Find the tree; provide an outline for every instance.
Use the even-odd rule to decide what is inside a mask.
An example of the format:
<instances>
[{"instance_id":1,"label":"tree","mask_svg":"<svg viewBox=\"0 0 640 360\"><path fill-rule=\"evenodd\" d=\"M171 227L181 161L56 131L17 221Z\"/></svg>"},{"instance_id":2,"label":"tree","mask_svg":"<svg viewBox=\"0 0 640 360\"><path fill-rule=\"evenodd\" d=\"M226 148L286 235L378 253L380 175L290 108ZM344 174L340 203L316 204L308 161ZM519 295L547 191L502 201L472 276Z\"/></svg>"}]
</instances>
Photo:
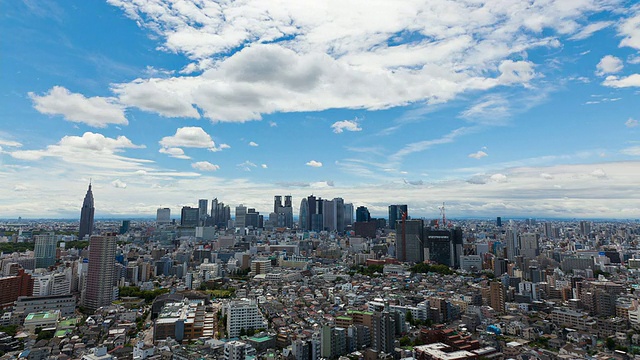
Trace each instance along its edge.
<instances>
[{"instance_id":1,"label":"tree","mask_svg":"<svg viewBox=\"0 0 640 360\"><path fill-rule=\"evenodd\" d=\"M608 337L605 342L606 348L612 351L615 349L616 344L614 339L610 337Z\"/></svg>"},{"instance_id":2,"label":"tree","mask_svg":"<svg viewBox=\"0 0 640 360\"><path fill-rule=\"evenodd\" d=\"M404 337L400 338L399 343L401 347L409 346L411 345L411 341L409 337L407 336L402 336Z\"/></svg>"},{"instance_id":3,"label":"tree","mask_svg":"<svg viewBox=\"0 0 640 360\"><path fill-rule=\"evenodd\" d=\"M250 337L254 335L255 335L255 329L251 328L250 328L246 331L246 335Z\"/></svg>"},{"instance_id":4,"label":"tree","mask_svg":"<svg viewBox=\"0 0 640 360\"><path fill-rule=\"evenodd\" d=\"M247 334L246 330L245 328L241 328L239 335L240 337L248 335Z\"/></svg>"},{"instance_id":5,"label":"tree","mask_svg":"<svg viewBox=\"0 0 640 360\"><path fill-rule=\"evenodd\" d=\"M409 310L406 314L406 321L410 323L412 325L414 325L414 321L412 312L410 311Z\"/></svg>"}]
</instances>

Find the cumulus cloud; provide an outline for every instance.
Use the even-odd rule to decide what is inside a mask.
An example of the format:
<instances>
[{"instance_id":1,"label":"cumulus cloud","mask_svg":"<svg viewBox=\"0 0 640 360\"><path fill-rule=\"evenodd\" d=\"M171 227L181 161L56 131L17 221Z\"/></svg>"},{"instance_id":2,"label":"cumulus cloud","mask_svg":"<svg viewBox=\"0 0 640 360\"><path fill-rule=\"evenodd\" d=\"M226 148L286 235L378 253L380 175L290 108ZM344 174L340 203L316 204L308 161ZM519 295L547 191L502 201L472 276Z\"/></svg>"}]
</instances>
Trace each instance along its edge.
<instances>
[{"instance_id":1,"label":"cumulus cloud","mask_svg":"<svg viewBox=\"0 0 640 360\"><path fill-rule=\"evenodd\" d=\"M31 92L28 94L34 103L35 109L41 113L49 115L61 115L67 120L72 122L81 123L94 127L103 128L110 124L128 125L123 108L114 98L96 97L87 98L83 95L71 92L65 88L60 86L54 86L45 94L41 96Z\"/></svg>"},{"instance_id":2,"label":"cumulus cloud","mask_svg":"<svg viewBox=\"0 0 640 360\"><path fill-rule=\"evenodd\" d=\"M164 147L159 149L159 152L165 154L169 155L171 157L181 159L190 159L190 157L186 155L185 156L184 150L180 148L168 147Z\"/></svg>"},{"instance_id":3,"label":"cumulus cloud","mask_svg":"<svg viewBox=\"0 0 640 360\"><path fill-rule=\"evenodd\" d=\"M220 169L220 167L207 161L199 161L201 162L196 162L191 164L192 167L198 170L203 171L216 171Z\"/></svg>"},{"instance_id":4,"label":"cumulus cloud","mask_svg":"<svg viewBox=\"0 0 640 360\"><path fill-rule=\"evenodd\" d=\"M599 168L591 172L590 175L596 178L602 179L607 178L607 175L603 169Z\"/></svg>"},{"instance_id":5,"label":"cumulus cloud","mask_svg":"<svg viewBox=\"0 0 640 360\"><path fill-rule=\"evenodd\" d=\"M534 63L526 59L517 60L531 50L543 47L560 47L559 35L569 35L581 40L612 24L608 22L586 23L589 14L614 8L610 3L598 1L528 3L524 2L459 2L438 0L434 3L403 2L401 6L379 2L374 4L354 3L329 6L321 2L300 6L295 3L254 0L235 2L184 1L178 5L159 0L141 2L126 0L108 0L111 4L122 9L126 15L158 36L163 50L184 55L192 61L180 74L166 74L113 85L112 90L122 104L169 116L198 118L203 116L215 121L241 122L261 119L263 115L279 112L317 111L335 108L376 110L415 103L435 104L450 101L465 92L486 90L501 86L528 85L539 77Z\"/></svg>"},{"instance_id":6,"label":"cumulus cloud","mask_svg":"<svg viewBox=\"0 0 640 360\"><path fill-rule=\"evenodd\" d=\"M322 162L316 161L317 160L312 160L308 162L307 161L306 165L312 167L321 167L323 166Z\"/></svg>"},{"instance_id":7,"label":"cumulus cloud","mask_svg":"<svg viewBox=\"0 0 640 360\"><path fill-rule=\"evenodd\" d=\"M98 133L85 132L82 136L65 136L58 143L39 150L20 150L8 152L12 157L19 160L30 161L37 161L43 159L57 159L72 164L81 165L92 168L114 169L125 170L129 169L138 170L146 164L154 163L150 160L127 157L120 154L128 149L136 149L143 148L146 146L133 144L126 136L119 136L115 138L110 138Z\"/></svg>"},{"instance_id":8,"label":"cumulus cloud","mask_svg":"<svg viewBox=\"0 0 640 360\"><path fill-rule=\"evenodd\" d=\"M596 66L597 69L596 74L602 76L607 74L618 73L623 69L623 65L622 60L614 56L610 55L605 55Z\"/></svg>"},{"instance_id":9,"label":"cumulus cloud","mask_svg":"<svg viewBox=\"0 0 640 360\"><path fill-rule=\"evenodd\" d=\"M607 76L602 84L603 85L608 87L619 88L636 87L640 87L640 74L632 74L632 75L625 77L611 76Z\"/></svg>"},{"instance_id":10,"label":"cumulus cloud","mask_svg":"<svg viewBox=\"0 0 640 360\"><path fill-rule=\"evenodd\" d=\"M215 148L215 144L210 135L205 132L201 127L185 127L177 129L175 135L163 137L159 143L164 147L181 147L202 148L206 148L210 149Z\"/></svg>"},{"instance_id":11,"label":"cumulus cloud","mask_svg":"<svg viewBox=\"0 0 640 360\"><path fill-rule=\"evenodd\" d=\"M476 159L480 159L489 155L485 152L480 150L474 153L469 154L468 157Z\"/></svg>"},{"instance_id":12,"label":"cumulus cloud","mask_svg":"<svg viewBox=\"0 0 640 360\"><path fill-rule=\"evenodd\" d=\"M334 133L342 133L345 131L357 132L362 130L362 129L359 125L357 117L355 120L346 120L338 121L332 124L331 127L332 128Z\"/></svg>"},{"instance_id":13,"label":"cumulus cloud","mask_svg":"<svg viewBox=\"0 0 640 360\"><path fill-rule=\"evenodd\" d=\"M261 166L263 169L267 169L268 168L267 164L261 164Z\"/></svg>"},{"instance_id":14,"label":"cumulus cloud","mask_svg":"<svg viewBox=\"0 0 640 360\"><path fill-rule=\"evenodd\" d=\"M251 141L250 143L249 141L249 146L253 147L257 147L260 145L255 142Z\"/></svg>"},{"instance_id":15,"label":"cumulus cloud","mask_svg":"<svg viewBox=\"0 0 640 360\"><path fill-rule=\"evenodd\" d=\"M542 173L541 172L540 177L546 180L550 180L554 178L554 176L548 173Z\"/></svg>"},{"instance_id":16,"label":"cumulus cloud","mask_svg":"<svg viewBox=\"0 0 640 360\"><path fill-rule=\"evenodd\" d=\"M625 122L625 126L629 128L633 128L638 126L639 125L639 121L635 119L631 118L630 118Z\"/></svg>"},{"instance_id":17,"label":"cumulus cloud","mask_svg":"<svg viewBox=\"0 0 640 360\"><path fill-rule=\"evenodd\" d=\"M113 181L112 180L111 185L116 188L125 189L127 186L128 185L119 179L117 179Z\"/></svg>"},{"instance_id":18,"label":"cumulus cloud","mask_svg":"<svg viewBox=\"0 0 640 360\"><path fill-rule=\"evenodd\" d=\"M618 34L624 37L623 38L620 43L620 47L630 47L636 49L640 49L640 11L636 11L634 14L623 21L618 25Z\"/></svg>"}]
</instances>

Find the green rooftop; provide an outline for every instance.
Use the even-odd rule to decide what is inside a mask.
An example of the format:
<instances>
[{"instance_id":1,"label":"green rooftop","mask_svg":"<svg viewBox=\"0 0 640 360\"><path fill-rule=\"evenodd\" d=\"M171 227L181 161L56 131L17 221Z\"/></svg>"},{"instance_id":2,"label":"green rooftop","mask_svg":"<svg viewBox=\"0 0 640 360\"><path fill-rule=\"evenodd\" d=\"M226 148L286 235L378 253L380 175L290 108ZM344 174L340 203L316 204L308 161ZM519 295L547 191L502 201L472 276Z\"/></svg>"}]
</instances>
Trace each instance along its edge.
<instances>
[{"instance_id":1,"label":"green rooftop","mask_svg":"<svg viewBox=\"0 0 640 360\"><path fill-rule=\"evenodd\" d=\"M373 315L373 312L362 311L352 310L348 310L347 313L350 314L354 314L369 315Z\"/></svg>"},{"instance_id":2,"label":"green rooftop","mask_svg":"<svg viewBox=\"0 0 640 360\"><path fill-rule=\"evenodd\" d=\"M261 342L265 342L271 340L272 338L268 336L263 336L265 337L250 337L249 340L260 343Z\"/></svg>"},{"instance_id":3,"label":"green rooftop","mask_svg":"<svg viewBox=\"0 0 640 360\"><path fill-rule=\"evenodd\" d=\"M56 318L58 314L54 312L40 312L36 313L30 313L26 318L26 320L40 320Z\"/></svg>"},{"instance_id":4,"label":"green rooftop","mask_svg":"<svg viewBox=\"0 0 640 360\"><path fill-rule=\"evenodd\" d=\"M347 320L345 321L353 320L353 318L352 317L344 316L339 316L335 318L338 320Z\"/></svg>"},{"instance_id":5,"label":"green rooftop","mask_svg":"<svg viewBox=\"0 0 640 360\"><path fill-rule=\"evenodd\" d=\"M69 327L75 327L79 319L73 318L65 320L59 322L58 327L60 328Z\"/></svg>"}]
</instances>

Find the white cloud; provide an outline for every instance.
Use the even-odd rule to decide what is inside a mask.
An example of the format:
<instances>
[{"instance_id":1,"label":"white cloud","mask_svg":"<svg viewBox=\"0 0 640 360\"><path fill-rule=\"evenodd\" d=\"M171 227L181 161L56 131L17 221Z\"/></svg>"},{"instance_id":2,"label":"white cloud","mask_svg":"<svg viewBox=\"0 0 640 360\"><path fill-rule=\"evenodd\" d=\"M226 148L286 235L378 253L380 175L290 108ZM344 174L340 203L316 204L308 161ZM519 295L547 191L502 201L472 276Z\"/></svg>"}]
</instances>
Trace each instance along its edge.
<instances>
[{"instance_id":1,"label":"white cloud","mask_svg":"<svg viewBox=\"0 0 640 360\"><path fill-rule=\"evenodd\" d=\"M633 74L627 77L607 76L602 85L615 88L639 87L640 87L640 74Z\"/></svg>"},{"instance_id":2,"label":"white cloud","mask_svg":"<svg viewBox=\"0 0 640 360\"><path fill-rule=\"evenodd\" d=\"M482 151L477 151L477 152L469 154L468 157L476 159L480 159L489 155L486 152Z\"/></svg>"},{"instance_id":3,"label":"white cloud","mask_svg":"<svg viewBox=\"0 0 640 360\"><path fill-rule=\"evenodd\" d=\"M346 120L338 121L332 124L331 127L332 128L334 133L341 133L346 130L347 131L355 132L363 130L362 129L359 125L357 117L355 120Z\"/></svg>"},{"instance_id":4,"label":"white cloud","mask_svg":"<svg viewBox=\"0 0 640 360\"><path fill-rule=\"evenodd\" d=\"M23 145L20 143L15 141L5 140L0 139L0 146L13 147L20 147Z\"/></svg>"},{"instance_id":5,"label":"white cloud","mask_svg":"<svg viewBox=\"0 0 640 360\"><path fill-rule=\"evenodd\" d=\"M11 156L19 160L34 161L40 160L44 158L57 158L70 163L81 164L93 167L129 169L127 168L136 168L145 163L149 163L153 161L125 157L117 154L127 149L145 148L141 145L135 145L126 136L119 136L116 138L108 138L101 134L97 133L85 132L82 137L76 136L64 136L57 144L48 146L42 150L21 150L10 152Z\"/></svg>"},{"instance_id":6,"label":"white cloud","mask_svg":"<svg viewBox=\"0 0 640 360\"><path fill-rule=\"evenodd\" d=\"M267 169L268 168L267 164L263 164L260 166L264 169Z\"/></svg>"},{"instance_id":7,"label":"white cloud","mask_svg":"<svg viewBox=\"0 0 640 360\"><path fill-rule=\"evenodd\" d=\"M186 155L185 156L184 150L180 148L170 147L163 147L159 149L159 152L165 154L169 155L171 157L181 159L190 159L190 157Z\"/></svg>"},{"instance_id":8,"label":"white cloud","mask_svg":"<svg viewBox=\"0 0 640 360\"><path fill-rule=\"evenodd\" d=\"M618 34L624 37L620 43L620 47L631 47L636 49L640 49L640 8L636 8L635 14L629 17L618 25Z\"/></svg>"},{"instance_id":9,"label":"white cloud","mask_svg":"<svg viewBox=\"0 0 640 360\"><path fill-rule=\"evenodd\" d=\"M117 179L113 181L112 180L111 185L116 188L125 189L127 186L128 185L119 179Z\"/></svg>"},{"instance_id":10,"label":"white cloud","mask_svg":"<svg viewBox=\"0 0 640 360\"><path fill-rule=\"evenodd\" d=\"M469 108L461 113L460 116L472 122L491 125L502 125L511 114L509 103L504 97L495 94L484 97L479 101Z\"/></svg>"},{"instance_id":11,"label":"white cloud","mask_svg":"<svg viewBox=\"0 0 640 360\"><path fill-rule=\"evenodd\" d=\"M201 127L184 127L176 129L176 134L172 136L163 137L159 143L164 147L181 147L202 148L206 148L210 149L215 148L215 144L210 135L205 132Z\"/></svg>"},{"instance_id":12,"label":"white cloud","mask_svg":"<svg viewBox=\"0 0 640 360\"><path fill-rule=\"evenodd\" d=\"M270 121L269 124L270 127L276 127L278 126L276 122L272 121Z\"/></svg>"},{"instance_id":13,"label":"white cloud","mask_svg":"<svg viewBox=\"0 0 640 360\"><path fill-rule=\"evenodd\" d=\"M198 162L192 163L192 167L198 170L203 171L216 171L220 169L220 167L219 166L206 161L202 161Z\"/></svg>"},{"instance_id":14,"label":"white cloud","mask_svg":"<svg viewBox=\"0 0 640 360\"><path fill-rule=\"evenodd\" d=\"M608 21L602 21L600 22L594 22L589 24L581 29L577 33L570 37L571 40L581 40L589 38L592 34L614 24L614 22Z\"/></svg>"},{"instance_id":15,"label":"white cloud","mask_svg":"<svg viewBox=\"0 0 640 360\"><path fill-rule=\"evenodd\" d=\"M323 166L322 162L316 161L317 160L312 160L308 162L307 161L306 165L312 167L321 167Z\"/></svg>"},{"instance_id":16,"label":"white cloud","mask_svg":"<svg viewBox=\"0 0 640 360\"><path fill-rule=\"evenodd\" d=\"M506 182L507 182L507 176L503 174L498 173L490 176L489 179L492 181L501 183Z\"/></svg>"},{"instance_id":17,"label":"white cloud","mask_svg":"<svg viewBox=\"0 0 640 360\"><path fill-rule=\"evenodd\" d=\"M629 128L633 128L638 126L639 125L639 121L635 119L631 118L630 118L625 122L625 126Z\"/></svg>"},{"instance_id":18,"label":"white cloud","mask_svg":"<svg viewBox=\"0 0 640 360\"><path fill-rule=\"evenodd\" d=\"M602 179L607 178L607 175L603 169L599 168L591 172L590 175L596 178Z\"/></svg>"},{"instance_id":19,"label":"white cloud","mask_svg":"<svg viewBox=\"0 0 640 360\"><path fill-rule=\"evenodd\" d=\"M624 149L620 151L623 154L633 156L640 156L640 146L632 146L634 147L629 147Z\"/></svg>"},{"instance_id":20,"label":"white cloud","mask_svg":"<svg viewBox=\"0 0 640 360\"><path fill-rule=\"evenodd\" d=\"M20 184L18 184L14 186L13 190L17 192L21 192L26 191L29 189L25 186Z\"/></svg>"},{"instance_id":21,"label":"white cloud","mask_svg":"<svg viewBox=\"0 0 640 360\"><path fill-rule=\"evenodd\" d=\"M616 73L620 72L623 68L623 64L621 60L615 56L609 55L605 55L596 66L597 69L596 74L602 76L608 74Z\"/></svg>"},{"instance_id":22,"label":"white cloud","mask_svg":"<svg viewBox=\"0 0 640 360\"><path fill-rule=\"evenodd\" d=\"M257 166L256 164L248 160L236 166L243 170L249 172L254 168L258 167Z\"/></svg>"},{"instance_id":23,"label":"white cloud","mask_svg":"<svg viewBox=\"0 0 640 360\"><path fill-rule=\"evenodd\" d=\"M49 115L62 115L66 120L78 123L82 123L94 127L103 128L110 124L128 125L124 112L124 107L117 103L115 99L102 97L94 97L88 98L80 94L72 93L64 87L58 86L54 86L45 95L39 96L32 92L27 95L33 100L35 109L41 113Z\"/></svg>"},{"instance_id":24,"label":"white cloud","mask_svg":"<svg viewBox=\"0 0 640 360\"><path fill-rule=\"evenodd\" d=\"M111 4L120 8L139 24L151 30L162 42L162 50L185 55L193 61L182 72L195 74L141 79L111 86L121 103L167 116L206 117L214 121L240 122L261 119L263 115L281 112L318 111L334 108L376 110L416 103L436 104L449 101L466 92L487 90L501 86L521 85L534 87L532 82L545 75L536 73L536 64L526 59L527 52L537 48L559 48L562 34L582 39L611 24L607 22L585 24L589 14L615 8L614 1L498 2L493 1L463 2L437 0L433 2L405 1L400 4L374 3L357 1L346 4L305 3L251 0L240 2L185 1L175 4L159 0L146 1L110 0Z\"/></svg>"},{"instance_id":25,"label":"white cloud","mask_svg":"<svg viewBox=\"0 0 640 360\"><path fill-rule=\"evenodd\" d=\"M255 142L251 141L250 143L249 141L249 146L253 147L257 147L260 145Z\"/></svg>"},{"instance_id":26,"label":"white cloud","mask_svg":"<svg viewBox=\"0 0 640 360\"><path fill-rule=\"evenodd\" d=\"M554 179L554 176L548 173L542 173L541 172L540 177L546 180L550 180Z\"/></svg>"}]
</instances>

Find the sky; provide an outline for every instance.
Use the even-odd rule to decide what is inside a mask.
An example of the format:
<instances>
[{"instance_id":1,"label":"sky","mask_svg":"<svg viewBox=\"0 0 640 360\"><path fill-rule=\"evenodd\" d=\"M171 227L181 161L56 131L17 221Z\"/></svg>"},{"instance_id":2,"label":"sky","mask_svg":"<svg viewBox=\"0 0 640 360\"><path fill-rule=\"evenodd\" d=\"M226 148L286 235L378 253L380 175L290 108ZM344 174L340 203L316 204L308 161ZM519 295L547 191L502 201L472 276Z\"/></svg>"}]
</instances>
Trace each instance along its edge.
<instances>
[{"instance_id":1,"label":"sky","mask_svg":"<svg viewBox=\"0 0 640 360\"><path fill-rule=\"evenodd\" d=\"M449 217L640 218L640 3L620 0L397 0L285 1L133 0L77 1L26 0L1 2L0 29L0 218L76 218L90 180L93 186L97 217L122 216L153 217L158 207L170 207L175 218L182 206L196 206L199 198L217 199L232 207L243 204L267 215L273 208L273 195L292 195L296 215L301 198L312 194L325 198L341 197L357 206L367 206L373 216L386 216L388 204L407 204L412 217L438 217L443 202Z\"/></svg>"}]
</instances>

